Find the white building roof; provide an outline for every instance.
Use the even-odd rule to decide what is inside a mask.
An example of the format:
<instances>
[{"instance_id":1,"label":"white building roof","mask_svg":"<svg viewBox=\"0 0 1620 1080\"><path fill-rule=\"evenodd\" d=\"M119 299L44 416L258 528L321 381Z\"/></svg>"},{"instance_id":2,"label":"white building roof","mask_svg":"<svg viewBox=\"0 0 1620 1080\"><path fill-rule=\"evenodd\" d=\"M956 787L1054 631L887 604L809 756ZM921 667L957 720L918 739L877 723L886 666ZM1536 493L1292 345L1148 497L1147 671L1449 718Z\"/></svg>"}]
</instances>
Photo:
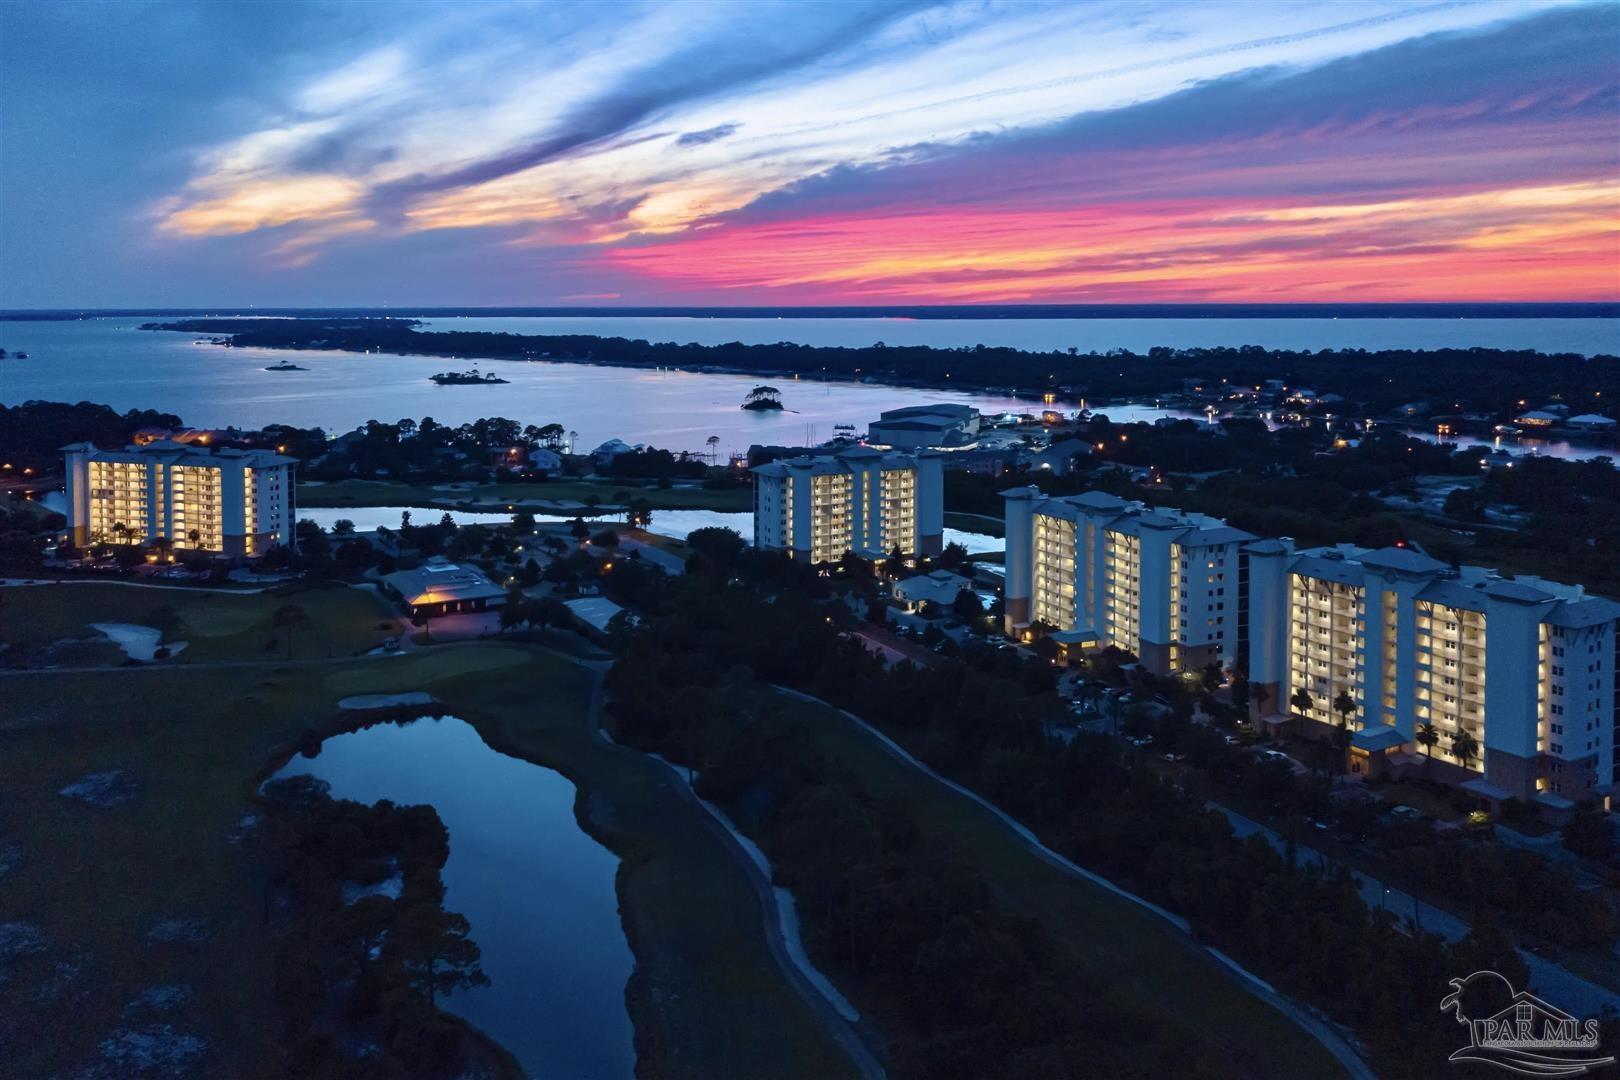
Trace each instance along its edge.
<instances>
[{"instance_id":1,"label":"white building roof","mask_svg":"<svg viewBox=\"0 0 1620 1080\"><path fill-rule=\"evenodd\" d=\"M441 559L434 559L415 569L398 571L384 576L384 583L411 605L504 598L505 591L493 583L477 568L447 562Z\"/></svg>"},{"instance_id":2,"label":"white building roof","mask_svg":"<svg viewBox=\"0 0 1620 1080\"><path fill-rule=\"evenodd\" d=\"M894 587L895 595L911 603L933 602L945 606L952 604L963 589L972 589L970 579L945 570L937 570L926 574L900 580Z\"/></svg>"},{"instance_id":3,"label":"white building roof","mask_svg":"<svg viewBox=\"0 0 1620 1080\"><path fill-rule=\"evenodd\" d=\"M564 603L574 615L598 631L606 631L609 622L624 609L607 598L598 596L581 598L569 600Z\"/></svg>"},{"instance_id":4,"label":"white building roof","mask_svg":"<svg viewBox=\"0 0 1620 1080\"><path fill-rule=\"evenodd\" d=\"M89 460L131 463L156 463L174 466L199 466L217 468L232 465L260 468L297 463L297 459L262 449L244 450L230 447L218 448L165 440L156 440L143 445L131 445L119 450L101 450L89 443L72 444L61 448L64 453L76 452L89 454Z\"/></svg>"}]
</instances>

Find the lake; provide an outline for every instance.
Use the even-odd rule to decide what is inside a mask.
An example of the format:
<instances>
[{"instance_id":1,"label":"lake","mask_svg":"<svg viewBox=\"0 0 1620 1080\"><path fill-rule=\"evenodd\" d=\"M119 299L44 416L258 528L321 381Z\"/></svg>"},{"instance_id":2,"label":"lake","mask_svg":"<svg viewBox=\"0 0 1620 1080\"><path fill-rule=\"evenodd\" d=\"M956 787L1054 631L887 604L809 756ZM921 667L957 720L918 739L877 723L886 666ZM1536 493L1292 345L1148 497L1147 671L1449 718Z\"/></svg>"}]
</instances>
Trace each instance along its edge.
<instances>
[{"instance_id":1,"label":"lake","mask_svg":"<svg viewBox=\"0 0 1620 1080\"><path fill-rule=\"evenodd\" d=\"M828 440L839 423L863 428L886 409L939 401L972 403L984 411L1029 410L1031 402L1004 396L799 379L781 380L787 412L744 412L739 406L754 377L546 363L487 362L508 385L436 386L427 380L435 372L468 367L470 361L339 352L230 349L196 343L194 335L136 330L146 317L0 322L0 347L29 352L29 359L0 361L0 400L11 405L29 399L102 402L117 409L152 408L179 414L190 425L254 427L277 422L344 432L370 420L431 417L453 425L496 414L539 425L553 421L578 434L575 447L586 451L613 437L672 449L707 452L710 435L724 454L757 443L797 445ZM868 345L881 341L950 347L975 344L1091 349L1250 344L1287 348L1489 346L1589 353L1620 350L1620 319L970 319L924 320L863 318L793 319L588 316L432 319L434 329L593 334L712 344L728 342ZM263 367L290 357L308 371L268 372Z\"/></svg>"},{"instance_id":2,"label":"lake","mask_svg":"<svg viewBox=\"0 0 1620 1080\"><path fill-rule=\"evenodd\" d=\"M634 1075L633 1031L623 996L635 962L621 928L615 884L618 858L581 830L574 816L575 786L557 772L493 751L465 720L424 718L402 725L387 723L325 739L316 758L294 757L274 778L308 774L330 783L332 796L369 804L385 798L402 805L432 805L449 832L450 854L443 872L446 908L466 916L491 984L451 995L440 1005L479 1027L516 1056L529 1076L624 1080Z\"/></svg>"}]
</instances>

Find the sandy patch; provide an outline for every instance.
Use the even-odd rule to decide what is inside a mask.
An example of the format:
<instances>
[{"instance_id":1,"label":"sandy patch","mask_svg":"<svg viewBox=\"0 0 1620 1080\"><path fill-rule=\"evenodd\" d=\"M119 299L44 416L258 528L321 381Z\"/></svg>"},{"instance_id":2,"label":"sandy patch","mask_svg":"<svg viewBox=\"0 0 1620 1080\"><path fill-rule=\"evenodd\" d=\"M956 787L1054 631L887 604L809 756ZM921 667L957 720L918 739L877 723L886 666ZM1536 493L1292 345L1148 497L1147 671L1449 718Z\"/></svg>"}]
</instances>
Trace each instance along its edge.
<instances>
[{"instance_id":1,"label":"sandy patch","mask_svg":"<svg viewBox=\"0 0 1620 1080\"><path fill-rule=\"evenodd\" d=\"M102 622L89 625L119 646L130 659L149 662L154 660L156 650L162 646L162 634L158 629L135 624ZM177 654L185 649L186 642L174 642L167 645L170 656Z\"/></svg>"}]
</instances>

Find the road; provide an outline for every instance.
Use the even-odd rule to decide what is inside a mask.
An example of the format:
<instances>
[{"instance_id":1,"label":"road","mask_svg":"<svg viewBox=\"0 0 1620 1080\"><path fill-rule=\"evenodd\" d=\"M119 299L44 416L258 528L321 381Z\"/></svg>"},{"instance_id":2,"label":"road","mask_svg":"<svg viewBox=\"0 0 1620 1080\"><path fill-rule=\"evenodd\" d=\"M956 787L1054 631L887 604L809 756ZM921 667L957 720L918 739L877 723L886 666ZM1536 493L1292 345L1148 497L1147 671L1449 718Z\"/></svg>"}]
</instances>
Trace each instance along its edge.
<instances>
[{"instance_id":1,"label":"road","mask_svg":"<svg viewBox=\"0 0 1620 1080\"><path fill-rule=\"evenodd\" d=\"M648 755L671 772L673 786L700 814L707 827L731 855L749 880L760 906L764 935L769 952L787 982L821 1020L829 1035L845 1053L857 1074L867 1080L881 1080L886 1074L879 1060L857 1030L842 1017L836 1004L813 983L793 960L783 935L781 915L772 885L753 858L743 849L730 829L699 799L672 764ZM594 681L586 722L590 739L604 747L620 746L600 726L600 712L604 692L603 679L612 661L588 661L558 653L564 658L592 672Z\"/></svg>"},{"instance_id":2,"label":"road","mask_svg":"<svg viewBox=\"0 0 1620 1080\"><path fill-rule=\"evenodd\" d=\"M1560 965L1523 949L1518 949L1531 974L1531 985L1536 993L1551 1003L1581 1017L1596 1017L1607 1007L1620 1011L1620 995L1579 976ZM1412 926L1441 936L1448 942L1459 941L1469 933L1466 921L1352 868L1364 901L1371 907L1380 907L1392 912L1402 927ZM1260 834L1279 852L1286 851L1286 841L1278 832L1214 802L1206 802L1207 807L1225 816L1239 837ZM1335 862L1312 847L1301 844L1296 846L1297 857L1301 862L1327 867Z\"/></svg>"},{"instance_id":3,"label":"road","mask_svg":"<svg viewBox=\"0 0 1620 1080\"><path fill-rule=\"evenodd\" d=\"M1151 912L1193 938L1187 920L1124 889L1109 880L1082 867L1044 845L1031 830L985 798L929 768L879 730L852 713L806 694L778 685L774 688L788 695L833 709L878 741L891 756L986 809L1007 828L1012 838L1044 861L1063 872L1095 884ZM1192 947L1237 977L1239 983L1256 996L1277 1009L1325 1046L1355 1080L1377 1080L1373 1072L1350 1042L1332 1024L1305 1007L1289 999L1229 957L1192 939Z\"/></svg>"}]
</instances>

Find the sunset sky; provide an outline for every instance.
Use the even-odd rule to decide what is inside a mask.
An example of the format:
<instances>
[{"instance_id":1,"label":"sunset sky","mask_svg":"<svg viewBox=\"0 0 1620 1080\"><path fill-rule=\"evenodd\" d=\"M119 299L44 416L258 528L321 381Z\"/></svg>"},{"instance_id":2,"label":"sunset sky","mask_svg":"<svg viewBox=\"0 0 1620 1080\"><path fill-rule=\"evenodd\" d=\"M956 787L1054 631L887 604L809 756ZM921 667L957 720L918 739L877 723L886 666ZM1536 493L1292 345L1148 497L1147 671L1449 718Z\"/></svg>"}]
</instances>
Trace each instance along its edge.
<instances>
[{"instance_id":1,"label":"sunset sky","mask_svg":"<svg viewBox=\"0 0 1620 1080\"><path fill-rule=\"evenodd\" d=\"M1392 3L1151 3L107 4L11 4L0 7L0 307L152 305L1086 303L1620 299L1620 4Z\"/></svg>"}]
</instances>

